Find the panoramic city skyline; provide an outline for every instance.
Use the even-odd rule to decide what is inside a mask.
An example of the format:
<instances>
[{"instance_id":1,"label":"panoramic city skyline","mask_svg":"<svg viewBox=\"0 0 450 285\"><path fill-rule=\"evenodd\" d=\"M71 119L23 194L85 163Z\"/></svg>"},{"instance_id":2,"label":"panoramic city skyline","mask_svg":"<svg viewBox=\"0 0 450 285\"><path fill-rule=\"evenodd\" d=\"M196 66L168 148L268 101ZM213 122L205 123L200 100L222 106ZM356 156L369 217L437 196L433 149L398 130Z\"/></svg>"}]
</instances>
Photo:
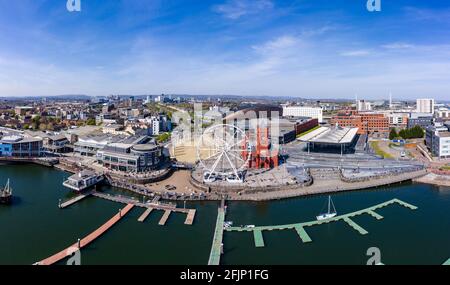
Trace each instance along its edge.
<instances>
[{"instance_id":1,"label":"panoramic city skyline","mask_svg":"<svg viewBox=\"0 0 450 285\"><path fill-rule=\"evenodd\" d=\"M60 265L140 265L143 275L128 266L124 275L114 271L110 276L145 276L146 280L182 281L233 282L303 278L304 265L441 265L450 265L450 99L449 92L450 64L450 1L431 0L109 0L0 0L0 245L0 265L31 265L64 267ZM346 281L351 279L347 268L341 272ZM334 281L341 270L332 269ZM318 277L318 270L305 269Z\"/></svg>"},{"instance_id":2,"label":"panoramic city skyline","mask_svg":"<svg viewBox=\"0 0 450 285\"><path fill-rule=\"evenodd\" d=\"M55 1L0 1L0 96L43 96L67 94L105 95L114 94L157 94L161 93L290 96L309 98L346 98L387 99L391 91L394 99L411 99L432 97L438 100L446 100L450 70L448 34L450 9L443 1L382 1L382 12L368 12L365 0L345 1L316 1L224 0L201 3L197 1L120 1L102 2L82 0L82 12L67 12L65 0Z\"/></svg>"}]
</instances>

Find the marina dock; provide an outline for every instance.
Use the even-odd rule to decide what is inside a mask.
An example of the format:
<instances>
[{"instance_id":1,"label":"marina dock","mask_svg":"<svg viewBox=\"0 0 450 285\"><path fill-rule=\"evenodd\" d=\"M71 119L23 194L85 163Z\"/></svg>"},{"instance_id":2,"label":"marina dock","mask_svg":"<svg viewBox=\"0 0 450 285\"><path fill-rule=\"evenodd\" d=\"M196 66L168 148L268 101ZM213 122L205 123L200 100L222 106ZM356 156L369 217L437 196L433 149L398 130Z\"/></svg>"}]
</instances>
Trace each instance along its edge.
<instances>
[{"instance_id":1,"label":"marina dock","mask_svg":"<svg viewBox=\"0 0 450 285\"><path fill-rule=\"evenodd\" d=\"M368 232L360 226L354 222L354 221L347 217L344 217L343 220L350 226L357 231L362 235L364 235L368 234Z\"/></svg>"},{"instance_id":2,"label":"marina dock","mask_svg":"<svg viewBox=\"0 0 450 285\"><path fill-rule=\"evenodd\" d=\"M76 243L61 251L47 258L36 263L36 265L50 265L54 264L63 259L70 256L75 252L86 246L92 242L103 234L114 225L124 217L135 205L129 204L128 205L104 224L96 230L85 237L85 238L81 239L79 243Z\"/></svg>"},{"instance_id":3,"label":"marina dock","mask_svg":"<svg viewBox=\"0 0 450 285\"><path fill-rule=\"evenodd\" d=\"M296 227L295 225L295 230L296 230L299 236L303 243L313 242L312 241L312 240L302 226L297 225Z\"/></svg>"},{"instance_id":4,"label":"marina dock","mask_svg":"<svg viewBox=\"0 0 450 285\"><path fill-rule=\"evenodd\" d=\"M292 224L264 226L259 226L251 228L245 227L228 227L223 230L230 232L236 231L239 232L253 232L255 241L255 246L258 247L264 246L264 244L262 232L268 230L286 230L295 229L303 243L313 242L312 240L304 228L339 221L343 221L358 232L359 234L364 235L369 234L366 230L350 218L364 214L368 214L378 220L384 219L382 216L375 212L376 210L396 203L411 210L416 210L417 207L407 203L398 199L393 199L365 209L334 217L326 220L314 221ZM217 225L216 230L217 232Z\"/></svg>"},{"instance_id":5,"label":"marina dock","mask_svg":"<svg viewBox=\"0 0 450 285\"><path fill-rule=\"evenodd\" d=\"M255 230L254 232L253 230L254 237L255 247L264 247L264 241L263 237L262 232L261 230Z\"/></svg>"},{"instance_id":6,"label":"marina dock","mask_svg":"<svg viewBox=\"0 0 450 285\"><path fill-rule=\"evenodd\" d=\"M138 219L139 222L143 222L153 210L161 210L165 211L164 216L159 220L159 225L165 225L171 213L174 212L187 214L185 222L186 225L192 225L195 217L196 209L178 208L173 204L169 204L158 202L160 198L159 196L154 198L151 203L144 203L132 198L128 197L113 195L94 191L90 194L96 197L115 202L126 204L131 204L138 207L145 208L146 210Z\"/></svg>"},{"instance_id":7,"label":"marina dock","mask_svg":"<svg viewBox=\"0 0 450 285\"><path fill-rule=\"evenodd\" d=\"M192 210L189 210L188 214L184 223L187 225L191 225L193 224L196 212L196 210L194 209L190 209Z\"/></svg>"},{"instance_id":8,"label":"marina dock","mask_svg":"<svg viewBox=\"0 0 450 285\"><path fill-rule=\"evenodd\" d=\"M222 246L224 226L225 216L225 210L224 203L222 200L222 204L218 209L218 213L216 221L216 225L213 240L212 246L208 262L208 265L219 265L220 263L220 258L222 251Z\"/></svg>"},{"instance_id":9,"label":"marina dock","mask_svg":"<svg viewBox=\"0 0 450 285\"><path fill-rule=\"evenodd\" d=\"M171 210L165 210L165 211L162 217L159 222L159 225L163 226L164 225L165 225L171 213Z\"/></svg>"},{"instance_id":10,"label":"marina dock","mask_svg":"<svg viewBox=\"0 0 450 285\"><path fill-rule=\"evenodd\" d=\"M73 198L68 200L64 202L59 204L59 208L62 209L66 208L78 202L91 195L92 193L90 192L86 192L88 193L80 194L78 195Z\"/></svg>"},{"instance_id":11,"label":"marina dock","mask_svg":"<svg viewBox=\"0 0 450 285\"><path fill-rule=\"evenodd\" d=\"M153 210L153 208L149 208L144 211L144 212L138 219L139 222L144 222L145 220Z\"/></svg>"}]
</instances>

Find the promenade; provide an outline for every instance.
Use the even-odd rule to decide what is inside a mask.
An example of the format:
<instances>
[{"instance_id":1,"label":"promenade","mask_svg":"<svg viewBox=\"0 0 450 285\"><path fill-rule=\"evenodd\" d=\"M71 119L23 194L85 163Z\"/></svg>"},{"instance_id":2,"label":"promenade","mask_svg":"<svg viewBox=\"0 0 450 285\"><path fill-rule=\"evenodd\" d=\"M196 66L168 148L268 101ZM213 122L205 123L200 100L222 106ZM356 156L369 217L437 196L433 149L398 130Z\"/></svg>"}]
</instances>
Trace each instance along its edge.
<instances>
[{"instance_id":1,"label":"promenade","mask_svg":"<svg viewBox=\"0 0 450 285\"><path fill-rule=\"evenodd\" d=\"M304 187L300 187L296 189L290 189L288 190L280 188L280 190L267 192L260 192L253 194L231 195L229 196L228 200L255 201L259 201L280 199L311 195L320 194L336 193L338 192L359 190L383 186L411 180L421 177L427 174L426 170L418 170L420 171L411 172L390 176L382 177L375 179L371 179L367 181L355 182L345 182L338 178L322 180L315 180L311 186Z\"/></svg>"}]
</instances>

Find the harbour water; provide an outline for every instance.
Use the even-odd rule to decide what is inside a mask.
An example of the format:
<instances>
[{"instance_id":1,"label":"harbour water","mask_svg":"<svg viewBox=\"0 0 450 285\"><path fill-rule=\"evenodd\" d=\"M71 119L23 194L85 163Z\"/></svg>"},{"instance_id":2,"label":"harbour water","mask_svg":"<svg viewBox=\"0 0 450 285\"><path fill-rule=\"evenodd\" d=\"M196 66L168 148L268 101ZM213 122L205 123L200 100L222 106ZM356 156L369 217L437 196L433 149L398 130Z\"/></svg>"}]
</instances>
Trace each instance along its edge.
<instances>
[{"instance_id":1,"label":"harbour water","mask_svg":"<svg viewBox=\"0 0 450 285\"><path fill-rule=\"evenodd\" d=\"M365 253L369 247L378 247L381 252L381 261L386 264L441 264L450 257L450 188L432 186L424 184L406 183L389 187L336 194L332 196L339 214L344 214L396 198L417 206L418 210L412 211L396 204L376 211L385 218L379 221L366 214L353 219L370 233L362 236L343 222L339 222L307 228L308 233L312 239L312 243L303 244L294 230L263 232L265 248L255 248L252 233L225 233L222 264L365 264L368 258ZM0 206L0 264L32 264L61 250L94 230L115 214L123 205L90 197L64 210L58 208L58 199L67 199L71 194L61 184L70 174L36 165L0 165L0 184L4 184L10 178L14 198L12 206ZM143 224L137 221L144 209L135 208L122 220L109 231L81 252L81 264L207 264L216 220L218 202L192 202L185 206L198 209L193 226L184 225L185 215L173 213L164 227L157 224L164 212L154 210ZM260 203L230 202L226 220L232 220L235 225L247 224L264 225L283 224L313 220L327 202L327 196L316 196ZM104 187L104 191L119 191Z\"/></svg>"}]
</instances>

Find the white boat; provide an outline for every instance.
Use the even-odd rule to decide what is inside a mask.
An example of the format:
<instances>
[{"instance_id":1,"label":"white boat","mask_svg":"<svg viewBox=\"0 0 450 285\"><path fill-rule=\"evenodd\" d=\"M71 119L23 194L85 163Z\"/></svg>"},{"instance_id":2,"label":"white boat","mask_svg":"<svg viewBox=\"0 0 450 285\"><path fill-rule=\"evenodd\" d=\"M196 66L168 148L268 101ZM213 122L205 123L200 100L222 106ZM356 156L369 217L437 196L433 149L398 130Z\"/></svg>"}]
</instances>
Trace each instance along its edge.
<instances>
[{"instance_id":1,"label":"white boat","mask_svg":"<svg viewBox=\"0 0 450 285\"><path fill-rule=\"evenodd\" d=\"M225 221L224 223L224 227L227 228L231 227L233 224L233 222L231 221Z\"/></svg>"},{"instance_id":2,"label":"white boat","mask_svg":"<svg viewBox=\"0 0 450 285\"><path fill-rule=\"evenodd\" d=\"M245 228L255 228L255 225L246 225Z\"/></svg>"},{"instance_id":3,"label":"white boat","mask_svg":"<svg viewBox=\"0 0 450 285\"><path fill-rule=\"evenodd\" d=\"M317 216L317 220L324 220L332 218L336 216L337 214L334 204L331 198L331 196L329 196L328 203L328 211L327 213L323 213ZM331 205L333 209L333 211L331 211L331 210Z\"/></svg>"}]
</instances>

